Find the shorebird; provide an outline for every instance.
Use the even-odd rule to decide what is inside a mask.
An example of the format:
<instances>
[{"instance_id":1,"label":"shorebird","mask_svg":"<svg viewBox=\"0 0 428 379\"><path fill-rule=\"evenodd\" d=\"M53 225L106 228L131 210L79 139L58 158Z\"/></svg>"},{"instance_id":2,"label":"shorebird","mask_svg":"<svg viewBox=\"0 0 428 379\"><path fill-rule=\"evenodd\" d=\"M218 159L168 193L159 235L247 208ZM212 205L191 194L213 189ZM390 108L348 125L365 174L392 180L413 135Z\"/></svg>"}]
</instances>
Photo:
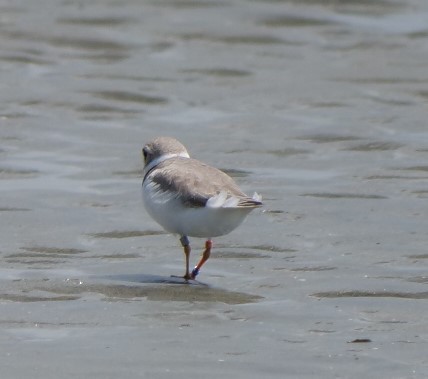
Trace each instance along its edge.
<instances>
[{"instance_id":1,"label":"shorebird","mask_svg":"<svg viewBox=\"0 0 428 379\"><path fill-rule=\"evenodd\" d=\"M145 208L152 218L168 232L178 235L185 254L185 273L183 277L186 281L195 279L204 263L209 259L212 247L212 242L211 238L228 234L242 223L246 216L254 209L262 205L261 198L256 192L252 198L243 193L233 179L225 173L217 169L190 157L186 148L176 139L169 137L158 137L144 146L142 152L145 164L143 174L142 191ZM188 237L195 237L206 238L205 247L199 262L190 273L189 266L189 261L191 249Z\"/></svg>"}]
</instances>

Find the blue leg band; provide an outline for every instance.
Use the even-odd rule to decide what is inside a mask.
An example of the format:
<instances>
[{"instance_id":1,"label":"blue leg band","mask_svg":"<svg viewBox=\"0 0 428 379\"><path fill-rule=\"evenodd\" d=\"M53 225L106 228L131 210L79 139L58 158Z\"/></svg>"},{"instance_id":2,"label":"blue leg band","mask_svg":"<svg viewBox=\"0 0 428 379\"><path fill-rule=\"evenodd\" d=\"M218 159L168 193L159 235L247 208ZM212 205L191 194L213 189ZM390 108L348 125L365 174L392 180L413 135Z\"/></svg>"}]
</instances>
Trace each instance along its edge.
<instances>
[{"instance_id":1,"label":"blue leg band","mask_svg":"<svg viewBox=\"0 0 428 379\"><path fill-rule=\"evenodd\" d=\"M199 273L199 269L195 267L192 271L192 277L195 278L196 278L196 277Z\"/></svg>"}]
</instances>

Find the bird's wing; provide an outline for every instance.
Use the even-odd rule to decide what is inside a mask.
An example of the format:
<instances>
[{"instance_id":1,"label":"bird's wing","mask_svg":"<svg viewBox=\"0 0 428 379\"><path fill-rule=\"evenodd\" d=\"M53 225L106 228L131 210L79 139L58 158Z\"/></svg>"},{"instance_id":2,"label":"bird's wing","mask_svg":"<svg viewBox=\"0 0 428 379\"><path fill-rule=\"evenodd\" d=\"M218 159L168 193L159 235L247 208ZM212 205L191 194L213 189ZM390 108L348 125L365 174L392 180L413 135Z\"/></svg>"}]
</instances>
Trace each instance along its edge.
<instances>
[{"instance_id":1,"label":"bird's wing","mask_svg":"<svg viewBox=\"0 0 428 379\"><path fill-rule=\"evenodd\" d=\"M169 192L180 198L185 205L193 207L202 207L206 206L215 208L220 207L256 207L262 204L261 202L248 196L242 192L232 178L223 172L215 168L194 159L177 157L164 161L157 166L149 173L150 179L157 188L158 191L165 192Z\"/></svg>"}]
</instances>

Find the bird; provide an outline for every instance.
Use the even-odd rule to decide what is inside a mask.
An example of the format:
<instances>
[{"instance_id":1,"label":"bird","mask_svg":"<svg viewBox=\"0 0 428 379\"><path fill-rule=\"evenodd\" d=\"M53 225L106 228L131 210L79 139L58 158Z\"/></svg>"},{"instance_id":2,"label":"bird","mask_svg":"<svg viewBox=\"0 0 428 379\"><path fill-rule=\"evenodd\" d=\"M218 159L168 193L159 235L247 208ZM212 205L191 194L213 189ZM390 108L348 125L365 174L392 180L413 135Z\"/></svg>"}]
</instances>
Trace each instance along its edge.
<instances>
[{"instance_id":1,"label":"bird","mask_svg":"<svg viewBox=\"0 0 428 379\"><path fill-rule=\"evenodd\" d=\"M212 238L228 234L240 225L249 213L254 209L262 206L262 197L255 192L252 197L245 194L230 176L218 169L195 159L191 158L185 146L175 138L161 136L144 145L142 152L144 163L142 187L142 193L143 203L149 215L168 232L179 236L185 255L185 273L183 277L187 282L196 278L205 262L209 259L213 245ZM191 248L189 237L206 238L205 249L197 265L190 271L189 266Z\"/></svg>"}]
</instances>

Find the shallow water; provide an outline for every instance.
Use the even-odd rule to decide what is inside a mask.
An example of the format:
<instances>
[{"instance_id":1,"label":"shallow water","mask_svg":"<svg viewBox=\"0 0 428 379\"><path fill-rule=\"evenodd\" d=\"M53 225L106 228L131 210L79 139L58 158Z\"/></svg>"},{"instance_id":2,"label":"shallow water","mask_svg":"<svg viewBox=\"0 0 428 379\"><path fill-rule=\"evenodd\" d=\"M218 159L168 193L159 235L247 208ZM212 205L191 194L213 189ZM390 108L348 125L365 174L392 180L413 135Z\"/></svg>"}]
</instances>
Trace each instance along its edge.
<instances>
[{"instance_id":1,"label":"shallow water","mask_svg":"<svg viewBox=\"0 0 428 379\"><path fill-rule=\"evenodd\" d=\"M47 0L32 2L16 0L0 2L0 265L0 364L3 378L144 377L188 376L253 378L288 377L345 378L368 377L427 378L427 240L428 148L427 109L428 7L423 0L341 1L242 1L181 0L80 2ZM170 275L182 275L184 260L178 239L164 233L144 212L140 197L142 144L159 134L179 137L193 156L217 166L233 176L247 193L262 193L266 208L252 213L245 224L231 234L214 240L213 258L203 268L199 281L188 285ZM193 263L204 241L193 239Z\"/></svg>"}]
</instances>

